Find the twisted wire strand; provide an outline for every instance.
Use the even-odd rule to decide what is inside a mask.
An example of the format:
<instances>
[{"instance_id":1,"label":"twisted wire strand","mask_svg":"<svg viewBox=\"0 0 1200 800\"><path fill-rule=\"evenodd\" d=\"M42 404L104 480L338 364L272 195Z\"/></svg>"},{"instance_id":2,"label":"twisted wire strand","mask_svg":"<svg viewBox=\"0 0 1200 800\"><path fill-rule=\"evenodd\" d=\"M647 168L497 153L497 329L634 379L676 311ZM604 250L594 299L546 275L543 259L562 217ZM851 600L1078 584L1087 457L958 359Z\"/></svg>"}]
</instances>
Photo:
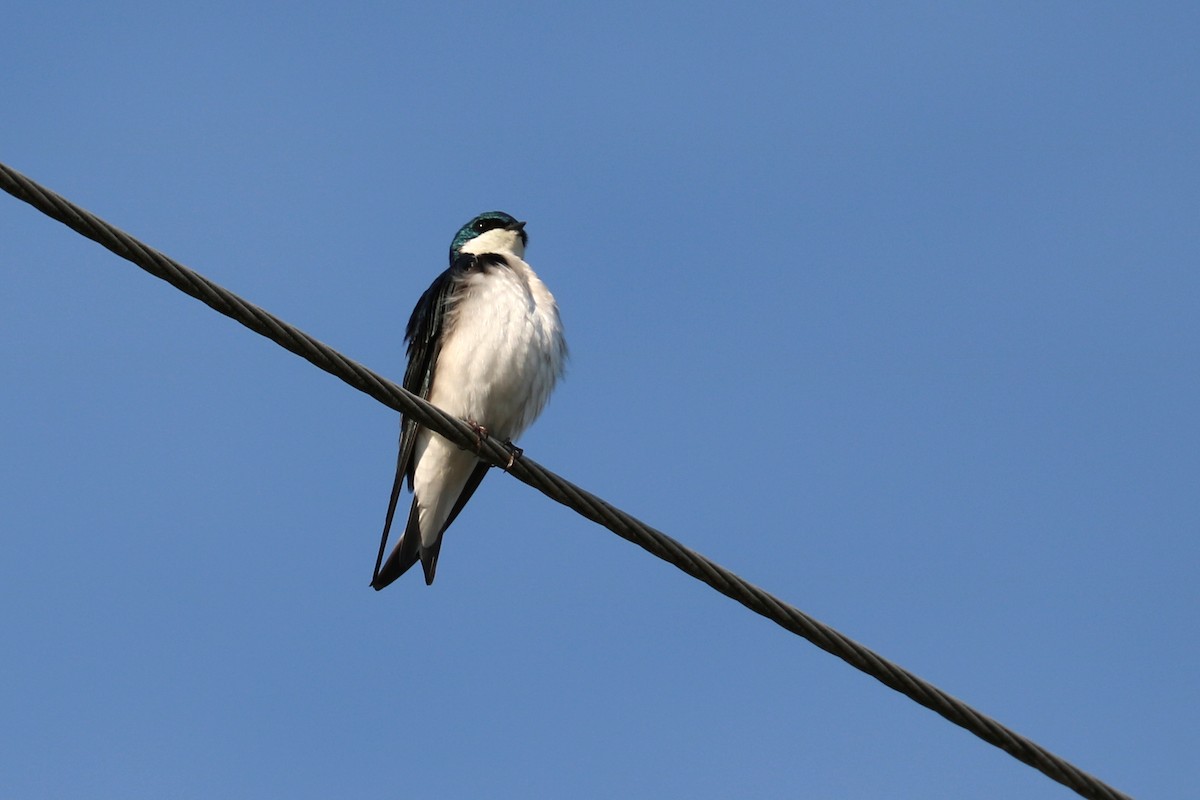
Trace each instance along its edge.
<instances>
[{"instance_id":1,"label":"twisted wire strand","mask_svg":"<svg viewBox=\"0 0 1200 800\"><path fill-rule=\"evenodd\" d=\"M799 636L1085 797L1101 800L1132 800L1126 795L908 671L644 523L545 468L524 455L508 470L515 478L667 562L723 594ZM467 422L449 415L401 387L102 220L0 162L0 188L221 313L242 324L393 409L397 410L461 447L474 449L479 439ZM487 437L480 446L480 458L501 468L509 461L509 451L495 437Z\"/></svg>"}]
</instances>

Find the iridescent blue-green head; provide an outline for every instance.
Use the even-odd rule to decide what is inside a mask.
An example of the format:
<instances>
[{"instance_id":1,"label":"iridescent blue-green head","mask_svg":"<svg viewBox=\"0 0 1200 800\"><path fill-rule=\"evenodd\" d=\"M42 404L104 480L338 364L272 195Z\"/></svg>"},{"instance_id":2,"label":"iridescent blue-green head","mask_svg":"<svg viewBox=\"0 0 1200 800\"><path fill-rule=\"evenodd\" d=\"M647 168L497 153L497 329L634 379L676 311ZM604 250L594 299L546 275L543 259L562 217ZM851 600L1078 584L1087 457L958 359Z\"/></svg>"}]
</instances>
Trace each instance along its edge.
<instances>
[{"instance_id":1,"label":"iridescent blue-green head","mask_svg":"<svg viewBox=\"0 0 1200 800\"><path fill-rule=\"evenodd\" d=\"M525 223L504 212L492 211L478 215L463 226L456 234L451 245L449 258L452 264L461 252L480 254L490 252L510 252L522 259L528 236L524 230Z\"/></svg>"}]
</instances>

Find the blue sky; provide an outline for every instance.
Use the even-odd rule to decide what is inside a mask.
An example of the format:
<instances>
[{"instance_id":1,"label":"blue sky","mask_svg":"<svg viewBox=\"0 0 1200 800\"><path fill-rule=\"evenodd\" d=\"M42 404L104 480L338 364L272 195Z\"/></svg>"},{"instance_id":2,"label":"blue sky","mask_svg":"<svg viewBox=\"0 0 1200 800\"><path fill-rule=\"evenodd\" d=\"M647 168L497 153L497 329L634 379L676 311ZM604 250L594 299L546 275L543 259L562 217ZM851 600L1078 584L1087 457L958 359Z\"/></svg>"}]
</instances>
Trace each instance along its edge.
<instances>
[{"instance_id":1,"label":"blue sky","mask_svg":"<svg viewBox=\"0 0 1200 800\"><path fill-rule=\"evenodd\" d=\"M500 4L205 4L27 4L7 10L1 160L380 372L401 378L403 326L417 297L442 268L452 233L476 212L499 207L529 221L529 260L559 298L573 356L566 381L522 444L528 454L1136 797L1182 797L1200 781L1197 618L1200 515L1200 182L1200 14L1193 4L607 4L593 8ZM0 562L0 787L6 797L782 797L1065 798L1066 789L502 474L492 474L448 535L433 588L410 575L379 595L367 587L394 467L397 415L7 196L1 197L0 510L6 555Z\"/></svg>"}]
</instances>

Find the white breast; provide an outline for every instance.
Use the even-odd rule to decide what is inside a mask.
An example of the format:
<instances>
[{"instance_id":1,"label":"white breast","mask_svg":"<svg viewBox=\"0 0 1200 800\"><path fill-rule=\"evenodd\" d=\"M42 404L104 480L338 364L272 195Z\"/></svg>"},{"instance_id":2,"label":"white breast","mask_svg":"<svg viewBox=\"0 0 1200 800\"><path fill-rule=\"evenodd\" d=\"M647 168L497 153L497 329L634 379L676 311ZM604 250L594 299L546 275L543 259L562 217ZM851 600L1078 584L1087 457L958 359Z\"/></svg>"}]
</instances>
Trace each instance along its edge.
<instances>
[{"instance_id":1,"label":"white breast","mask_svg":"<svg viewBox=\"0 0 1200 800\"><path fill-rule=\"evenodd\" d=\"M509 253L504 254L510 268L495 265L470 275L452 307L447 310L444 339L436 367L429 400L453 415L477 422L498 438L515 438L524 432L542 410L564 366L566 350L558 311L553 296L525 262Z\"/></svg>"}]
</instances>

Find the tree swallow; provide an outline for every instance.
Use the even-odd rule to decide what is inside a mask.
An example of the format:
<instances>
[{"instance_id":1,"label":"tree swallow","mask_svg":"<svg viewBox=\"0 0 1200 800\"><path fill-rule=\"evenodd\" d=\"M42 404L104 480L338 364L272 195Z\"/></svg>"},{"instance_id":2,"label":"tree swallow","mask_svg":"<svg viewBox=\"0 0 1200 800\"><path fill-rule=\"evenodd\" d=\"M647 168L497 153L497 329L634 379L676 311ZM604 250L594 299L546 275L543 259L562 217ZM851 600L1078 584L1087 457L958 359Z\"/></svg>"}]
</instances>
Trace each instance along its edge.
<instances>
[{"instance_id":1,"label":"tree swallow","mask_svg":"<svg viewBox=\"0 0 1200 800\"><path fill-rule=\"evenodd\" d=\"M499 211L480 214L461 228L451 243L448 269L436 278L417 303L406 328L408 362L403 387L475 427L481 436L487 433L509 442L525 431L542 410L565 367L567 351L557 305L551 293L523 258L527 237L525 223ZM402 416L398 463L371 587L380 591L420 560L427 585L434 580L443 534L480 484L490 465ZM385 563L381 564L401 489L406 480L413 499L403 535Z\"/></svg>"}]
</instances>

